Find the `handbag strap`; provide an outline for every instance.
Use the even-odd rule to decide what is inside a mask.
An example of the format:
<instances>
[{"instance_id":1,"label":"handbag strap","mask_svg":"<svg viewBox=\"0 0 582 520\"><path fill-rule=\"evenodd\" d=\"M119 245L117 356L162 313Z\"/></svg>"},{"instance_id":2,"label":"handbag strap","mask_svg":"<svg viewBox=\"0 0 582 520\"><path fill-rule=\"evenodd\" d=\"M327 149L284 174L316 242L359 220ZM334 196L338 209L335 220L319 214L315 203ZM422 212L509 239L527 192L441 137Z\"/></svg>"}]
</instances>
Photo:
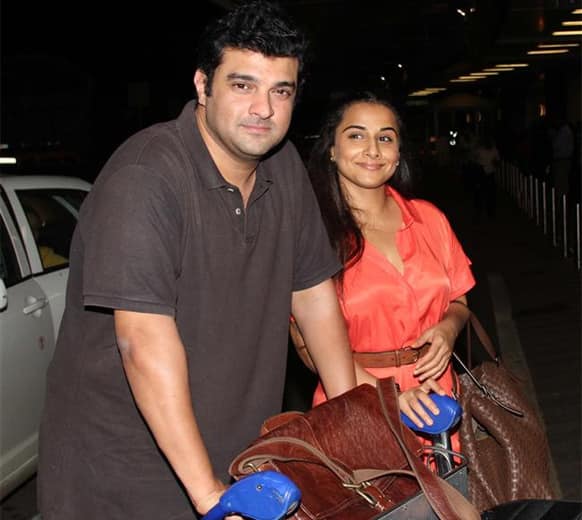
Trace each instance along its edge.
<instances>
[{"instance_id":1,"label":"handbag strap","mask_svg":"<svg viewBox=\"0 0 582 520\"><path fill-rule=\"evenodd\" d=\"M415 456L408 447L403 438L403 425L398 416L397 393L393 378L379 379L376 386L384 416L393 434L397 440L410 466L416 477L427 500L438 517L442 520L480 520L480 514L476 509L462 494L436 475L423 464L419 457Z\"/></svg>"},{"instance_id":2,"label":"handbag strap","mask_svg":"<svg viewBox=\"0 0 582 520\"><path fill-rule=\"evenodd\" d=\"M463 362L457 354L454 351L452 354L458 363L465 372L472 383L482 392L483 396L490 399L496 404L507 411L519 417L523 417L525 415L522 411L512 407L496 397L494 393L490 391L488 386L480 382L476 376L472 372ZM458 389L456 389L454 394L459 395Z\"/></svg>"},{"instance_id":3,"label":"handbag strap","mask_svg":"<svg viewBox=\"0 0 582 520\"><path fill-rule=\"evenodd\" d=\"M257 467L267 462L274 460L285 462L292 462L296 461L307 462L312 462L308 459L295 456L291 457L286 457L276 453L271 453L268 449L272 449L275 445L298 446L302 448L315 457L322 464L335 474L341 482L349 487L354 486L356 487L366 482L385 476L396 474L406 474L410 476L415 476L410 470L395 469L363 468L348 471L334 461L322 451L306 441L294 437L286 436L279 436L259 441L239 455L238 472L244 473L247 467ZM267 448L267 450L259 453L254 453L260 448Z\"/></svg>"},{"instance_id":4,"label":"handbag strap","mask_svg":"<svg viewBox=\"0 0 582 520\"><path fill-rule=\"evenodd\" d=\"M469 354L468 364L472 367L471 350L471 328L472 328L491 360L498 364L500 360L500 354L494 344L490 337L481 323L474 313L470 309L470 314L468 322L467 333L467 350Z\"/></svg>"},{"instance_id":5,"label":"handbag strap","mask_svg":"<svg viewBox=\"0 0 582 520\"><path fill-rule=\"evenodd\" d=\"M470 313L467 330L467 351L468 355L467 364L463 363L458 354L453 351L452 355L471 381L482 392L485 397L490 399L496 404L511 413L520 417L524 416L523 412L505 403L499 399L491 392L487 386L481 383L471 370L472 366L471 351L471 326L492 361L498 366L501 364L500 355L490 337L485 330L483 326L474 313L471 310ZM462 302L455 300L458 303L467 306ZM458 390L454 393L459 394Z\"/></svg>"}]
</instances>

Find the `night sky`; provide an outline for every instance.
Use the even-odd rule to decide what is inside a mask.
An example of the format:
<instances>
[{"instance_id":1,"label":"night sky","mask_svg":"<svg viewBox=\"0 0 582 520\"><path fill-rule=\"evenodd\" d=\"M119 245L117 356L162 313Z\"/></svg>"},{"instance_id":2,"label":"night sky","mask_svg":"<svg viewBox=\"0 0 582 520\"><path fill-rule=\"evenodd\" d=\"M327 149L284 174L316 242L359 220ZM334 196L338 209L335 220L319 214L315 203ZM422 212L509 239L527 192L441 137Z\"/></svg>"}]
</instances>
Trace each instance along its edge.
<instances>
[{"instance_id":1,"label":"night sky","mask_svg":"<svg viewBox=\"0 0 582 520\"><path fill-rule=\"evenodd\" d=\"M224 9L210 1L168 2L153 4L131 0L98 3L61 0L54 2L30 2L15 0L0 0L0 54L1 58L0 101L0 142L9 144L22 171L70 173L92 180L115 148L132 133L153 123L176 117L185 103L193 97L192 79L196 63L195 50L199 32L212 19L224 13ZM536 20L534 11L518 10L509 18L504 2L480 2L489 8L478 12L491 23L464 23L452 8L460 2L423 2L415 0L399 4L380 0L366 3L365 9L353 3L343 4L343 9L326 9L326 2L296 2L294 15L313 41L313 60L306 89L296 110L291 130L293 136L315 132L331 89L352 83L376 87L380 77L389 78L385 87L398 102L414 87L424 87L431 73L443 71L456 62L466 67L476 66L467 63L482 58L498 36L512 42L511 33L520 28L513 25L501 29L506 20ZM545 68L512 74L514 85L503 84L506 110L520 109L524 90L543 77L548 98L562 101L563 72L541 75ZM484 94L499 97L501 90L497 88ZM396 68L401 59L406 68Z\"/></svg>"},{"instance_id":2,"label":"night sky","mask_svg":"<svg viewBox=\"0 0 582 520\"><path fill-rule=\"evenodd\" d=\"M0 142L7 143L19 158L21 167L36 170L47 167L67 173L75 173L90 179L118 144L133 132L155 122L175 117L193 92L192 80L195 64L195 50L198 32L208 21L224 11L217 6L203 2L181 3L180 9L171 2L152 6L132 0L115 3L88 3L67 0L56 2L2 2L2 81Z\"/></svg>"}]
</instances>

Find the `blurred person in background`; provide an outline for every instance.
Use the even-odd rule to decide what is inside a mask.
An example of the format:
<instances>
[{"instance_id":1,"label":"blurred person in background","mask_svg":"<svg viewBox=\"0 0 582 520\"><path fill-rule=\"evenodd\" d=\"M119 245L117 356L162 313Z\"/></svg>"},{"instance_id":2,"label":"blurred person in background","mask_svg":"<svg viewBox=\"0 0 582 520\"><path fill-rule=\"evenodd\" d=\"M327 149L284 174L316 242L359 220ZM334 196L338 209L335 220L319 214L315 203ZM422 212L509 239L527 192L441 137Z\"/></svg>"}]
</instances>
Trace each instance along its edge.
<instances>
[{"instance_id":1,"label":"blurred person in background","mask_svg":"<svg viewBox=\"0 0 582 520\"><path fill-rule=\"evenodd\" d=\"M486 133L479 138L474 150L475 176L474 187L474 221L479 222L484 212L490 218L494 218L496 213L496 194L495 175L499 168L500 162L500 158L498 150L494 140L491 134Z\"/></svg>"}]
</instances>

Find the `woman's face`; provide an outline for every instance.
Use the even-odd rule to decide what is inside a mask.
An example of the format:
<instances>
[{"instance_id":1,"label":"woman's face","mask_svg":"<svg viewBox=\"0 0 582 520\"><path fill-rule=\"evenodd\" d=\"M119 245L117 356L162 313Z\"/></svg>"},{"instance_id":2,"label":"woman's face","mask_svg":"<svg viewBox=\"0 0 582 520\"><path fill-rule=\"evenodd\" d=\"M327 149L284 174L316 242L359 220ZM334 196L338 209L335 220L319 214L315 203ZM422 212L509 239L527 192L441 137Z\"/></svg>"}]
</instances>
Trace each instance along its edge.
<instances>
[{"instance_id":1,"label":"woman's face","mask_svg":"<svg viewBox=\"0 0 582 520\"><path fill-rule=\"evenodd\" d=\"M399 130L396 117L392 110L383 105L367 102L359 102L347 107L335 133L335 140L330 152L331 158L336 164L342 188L349 190L373 189L382 188L387 181L392 177L399 163L400 151Z\"/></svg>"}]
</instances>

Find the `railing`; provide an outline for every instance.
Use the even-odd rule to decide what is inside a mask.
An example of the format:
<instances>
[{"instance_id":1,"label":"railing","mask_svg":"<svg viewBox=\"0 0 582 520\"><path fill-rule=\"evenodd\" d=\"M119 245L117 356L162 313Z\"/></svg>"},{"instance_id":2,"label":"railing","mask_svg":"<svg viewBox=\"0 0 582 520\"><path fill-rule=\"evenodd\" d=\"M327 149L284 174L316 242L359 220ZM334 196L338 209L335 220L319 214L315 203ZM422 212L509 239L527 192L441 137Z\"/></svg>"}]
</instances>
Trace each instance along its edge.
<instances>
[{"instance_id":1,"label":"railing","mask_svg":"<svg viewBox=\"0 0 582 520\"><path fill-rule=\"evenodd\" d=\"M552 246L561 248L562 257L566 258L572 254L576 260L577 270L581 270L581 210L579 201L574 203L566 194L558 195L555 188L545 181L541 181L532 175L525 175L516 165L503 161L496 177L496 184L509 194L521 210L543 230L544 235L551 235Z\"/></svg>"}]
</instances>

